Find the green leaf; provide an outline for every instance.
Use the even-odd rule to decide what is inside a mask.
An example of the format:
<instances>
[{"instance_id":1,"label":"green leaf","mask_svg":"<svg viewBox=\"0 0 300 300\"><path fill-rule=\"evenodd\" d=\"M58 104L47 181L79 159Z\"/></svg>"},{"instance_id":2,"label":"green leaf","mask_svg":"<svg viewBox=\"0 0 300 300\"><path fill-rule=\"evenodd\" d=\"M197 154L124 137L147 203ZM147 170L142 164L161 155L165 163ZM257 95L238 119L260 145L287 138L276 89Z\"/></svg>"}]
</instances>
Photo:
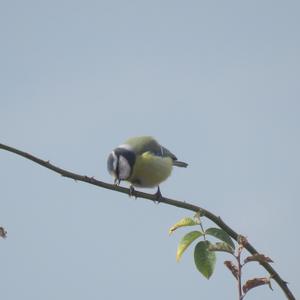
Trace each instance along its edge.
<instances>
[{"instance_id":1,"label":"green leaf","mask_svg":"<svg viewBox=\"0 0 300 300\"><path fill-rule=\"evenodd\" d=\"M189 246L192 242L201 236L203 236L203 233L199 231L193 231L188 233L180 240L177 250L176 256L176 260L179 261L183 253Z\"/></svg>"},{"instance_id":2,"label":"green leaf","mask_svg":"<svg viewBox=\"0 0 300 300\"><path fill-rule=\"evenodd\" d=\"M196 266L200 273L208 279L210 278L213 273L215 266L216 260L216 256L215 252L209 250L209 248L211 244L209 241L201 241L195 246L194 255L194 259Z\"/></svg>"},{"instance_id":3,"label":"green leaf","mask_svg":"<svg viewBox=\"0 0 300 300\"><path fill-rule=\"evenodd\" d=\"M186 226L192 226L199 225L200 223L199 221L192 218L187 217L185 218L184 218L179 221L175 224L169 229L169 234L171 234L178 228Z\"/></svg>"},{"instance_id":4,"label":"green leaf","mask_svg":"<svg viewBox=\"0 0 300 300\"><path fill-rule=\"evenodd\" d=\"M214 244L212 244L210 245L209 250L212 251L217 251L226 252L232 254L234 254L234 252L231 246L230 246L226 243L222 242L218 242Z\"/></svg>"},{"instance_id":5,"label":"green leaf","mask_svg":"<svg viewBox=\"0 0 300 300\"><path fill-rule=\"evenodd\" d=\"M218 228L208 228L205 232L205 234L213 236L226 243L234 249L235 249L235 246L232 240L228 234L223 230Z\"/></svg>"}]
</instances>

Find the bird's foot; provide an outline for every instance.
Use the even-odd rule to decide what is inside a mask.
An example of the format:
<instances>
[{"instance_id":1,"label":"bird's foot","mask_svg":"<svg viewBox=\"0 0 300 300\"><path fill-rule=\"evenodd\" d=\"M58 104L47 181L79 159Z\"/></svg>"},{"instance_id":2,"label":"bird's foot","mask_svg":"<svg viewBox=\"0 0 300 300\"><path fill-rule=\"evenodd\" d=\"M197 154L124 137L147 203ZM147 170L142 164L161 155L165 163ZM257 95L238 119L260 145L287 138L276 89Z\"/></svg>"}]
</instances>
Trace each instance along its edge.
<instances>
[{"instance_id":1,"label":"bird's foot","mask_svg":"<svg viewBox=\"0 0 300 300\"><path fill-rule=\"evenodd\" d=\"M135 190L133 185L130 185L129 190L129 197L135 196L135 198L137 198L134 194Z\"/></svg>"},{"instance_id":2,"label":"bird's foot","mask_svg":"<svg viewBox=\"0 0 300 300\"><path fill-rule=\"evenodd\" d=\"M163 197L160 190L160 188L158 185L157 192L154 194L155 198L154 202L157 204L159 204L161 201Z\"/></svg>"},{"instance_id":3,"label":"bird's foot","mask_svg":"<svg viewBox=\"0 0 300 300\"><path fill-rule=\"evenodd\" d=\"M119 184L120 186L120 182L121 180L117 178L114 179L114 184L118 186Z\"/></svg>"}]
</instances>

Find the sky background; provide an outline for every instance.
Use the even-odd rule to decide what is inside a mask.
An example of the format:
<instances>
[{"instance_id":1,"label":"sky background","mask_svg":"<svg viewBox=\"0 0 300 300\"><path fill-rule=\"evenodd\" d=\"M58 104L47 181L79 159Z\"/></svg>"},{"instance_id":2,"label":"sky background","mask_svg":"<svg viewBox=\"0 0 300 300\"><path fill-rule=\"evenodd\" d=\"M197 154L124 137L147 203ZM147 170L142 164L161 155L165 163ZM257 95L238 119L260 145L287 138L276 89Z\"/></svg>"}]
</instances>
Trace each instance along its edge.
<instances>
[{"instance_id":1,"label":"sky background","mask_svg":"<svg viewBox=\"0 0 300 300\"><path fill-rule=\"evenodd\" d=\"M186 169L177 169L161 187L163 195L197 204L215 213L238 232L246 236L257 249L273 259L275 268L289 284L296 297L300 296L299 240L300 112L300 1L73 1L10 1L1 1L0 18L0 142L22 149L69 170L109 182L113 182L106 170L106 161L109 151L129 137L139 135L152 135L190 166ZM121 194L64 178L29 161L0 150L0 169L1 195L0 224L8 230L8 238L0 241L1 262L0 281L1 298L6 300L23 299L174 299L194 298L209 299L237 299L236 282L223 265L226 255L219 255L214 276L208 281L194 268L192 248L184 254L180 263L175 262L176 245L186 231L182 229L169 238L168 228L182 217L192 216L191 212L141 199L135 200ZM249 293L246 299L284 299L284 294L274 282L274 291L261 287ZM245 269L244 279L268 274L256 264ZM203 220L206 228L212 225L209 221Z\"/></svg>"}]
</instances>

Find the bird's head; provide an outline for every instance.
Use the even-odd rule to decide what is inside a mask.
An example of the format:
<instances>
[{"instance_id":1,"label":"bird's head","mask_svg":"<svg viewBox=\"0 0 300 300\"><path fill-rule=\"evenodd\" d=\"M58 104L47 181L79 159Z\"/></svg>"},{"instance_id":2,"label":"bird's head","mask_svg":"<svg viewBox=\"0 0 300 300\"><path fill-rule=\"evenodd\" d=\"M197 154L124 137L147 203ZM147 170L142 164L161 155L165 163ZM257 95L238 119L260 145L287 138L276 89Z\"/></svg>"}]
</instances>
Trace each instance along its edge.
<instances>
[{"instance_id":1,"label":"bird's head","mask_svg":"<svg viewBox=\"0 0 300 300\"><path fill-rule=\"evenodd\" d=\"M126 180L131 176L134 165L136 159L136 155L135 154L132 150L120 147L118 147L109 154L107 162L107 167L108 171L115 179L115 183L120 183L121 180Z\"/></svg>"}]
</instances>

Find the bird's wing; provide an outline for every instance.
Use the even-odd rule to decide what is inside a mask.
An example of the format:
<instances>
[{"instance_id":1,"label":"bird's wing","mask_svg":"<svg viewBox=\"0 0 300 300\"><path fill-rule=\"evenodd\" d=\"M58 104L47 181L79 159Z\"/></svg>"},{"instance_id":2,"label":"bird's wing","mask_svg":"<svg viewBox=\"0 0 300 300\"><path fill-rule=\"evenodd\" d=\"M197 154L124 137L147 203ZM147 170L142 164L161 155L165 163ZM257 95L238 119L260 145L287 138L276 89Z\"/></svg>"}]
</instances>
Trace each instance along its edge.
<instances>
[{"instance_id":1,"label":"bird's wing","mask_svg":"<svg viewBox=\"0 0 300 300\"><path fill-rule=\"evenodd\" d=\"M176 156L170 151L166 148L162 146L159 145L160 148L158 152L154 154L160 157L170 157L173 161L173 165L176 166L181 167L185 167L185 169L188 165L187 163L180 161L178 161Z\"/></svg>"},{"instance_id":2,"label":"bird's wing","mask_svg":"<svg viewBox=\"0 0 300 300\"><path fill-rule=\"evenodd\" d=\"M166 157L170 157L174 160L177 160L177 157L170 151L166 148L162 146L159 147L161 148L160 151L161 152L160 156Z\"/></svg>"},{"instance_id":3,"label":"bird's wing","mask_svg":"<svg viewBox=\"0 0 300 300\"><path fill-rule=\"evenodd\" d=\"M162 157L169 157L173 160L177 160L177 157L170 151L166 148L162 146L154 139L149 139L147 143L145 145L143 150L146 152L148 151L152 153L157 156Z\"/></svg>"},{"instance_id":4,"label":"bird's wing","mask_svg":"<svg viewBox=\"0 0 300 300\"><path fill-rule=\"evenodd\" d=\"M157 156L162 157L170 157L173 161L177 161L177 157L170 151L166 148L162 146L153 138L149 136L145 136L141 137L133 138L127 140L125 143L130 145L134 148L136 153L141 154L146 153L144 152L149 152Z\"/></svg>"}]
</instances>

